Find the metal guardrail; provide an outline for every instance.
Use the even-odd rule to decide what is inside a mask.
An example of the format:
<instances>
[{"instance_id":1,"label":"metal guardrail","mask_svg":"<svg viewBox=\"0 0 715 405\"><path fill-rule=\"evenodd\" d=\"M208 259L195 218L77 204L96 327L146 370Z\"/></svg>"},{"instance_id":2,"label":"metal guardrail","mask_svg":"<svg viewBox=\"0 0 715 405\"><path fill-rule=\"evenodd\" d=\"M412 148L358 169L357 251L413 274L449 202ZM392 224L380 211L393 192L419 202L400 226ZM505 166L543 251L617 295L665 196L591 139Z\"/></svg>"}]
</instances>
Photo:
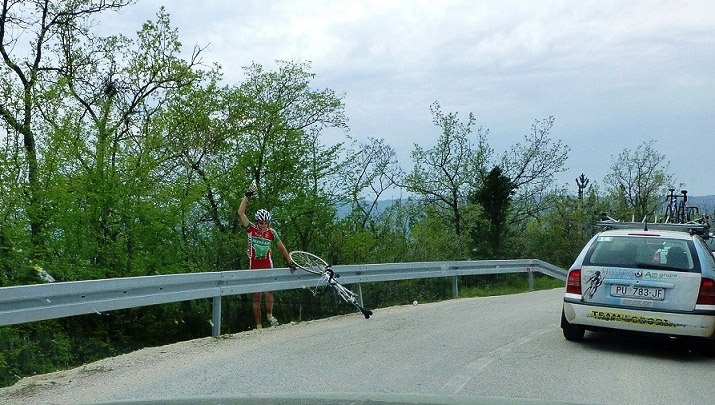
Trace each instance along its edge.
<instances>
[{"instance_id":1,"label":"metal guardrail","mask_svg":"<svg viewBox=\"0 0 715 405\"><path fill-rule=\"evenodd\" d=\"M221 319L221 297L240 294L314 287L318 282L320 276L299 271L292 275L286 268L262 271L232 271L151 276L43 284L0 288L0 326L15 324L159 304L209 298L213 298L212 333L214 337L220 335ZM458 298L458 276L512 273L529 273L529 289L533 291L533 271L566 281L567 271L540 260L527 259L523 260L499 260L402 263L333 266L343 284L357 284L362 303L361 283L442 277L453 277L453 296Z\"/></svg>"}]
</instances>

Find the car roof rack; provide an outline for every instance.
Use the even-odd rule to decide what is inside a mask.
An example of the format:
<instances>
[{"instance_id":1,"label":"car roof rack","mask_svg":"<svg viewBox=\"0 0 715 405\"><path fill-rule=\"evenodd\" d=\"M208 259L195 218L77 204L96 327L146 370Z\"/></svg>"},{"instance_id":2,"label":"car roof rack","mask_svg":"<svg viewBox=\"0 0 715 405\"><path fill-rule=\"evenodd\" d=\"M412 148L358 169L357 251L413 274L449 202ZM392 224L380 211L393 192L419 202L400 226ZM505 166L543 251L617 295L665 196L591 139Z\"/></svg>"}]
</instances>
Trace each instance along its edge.
<instances>
[{"instance_id":1,"label":"car roof rack","mask_svg":"<svg viewBox=\"0 0 715 405\"><path fill-rule=\"evenodd\" d=\"M603 226L604 230L613 229L641 229L645 231L652 230L660 230L686 232L692 235L696 234L707 240L715 237L711 229L710 218L706 215L701 215L698 207L694 206L687 206L688 196L687 190L681 190L680 195L676 194L674 188L670 188L665 201L668 205L666 211L666 215L663 222L659 223L657 215L652 223L647 222L647 217L644 217L642 222L635 222L633 218L631 222L620 221L610 217L605 211L601 215L601 221L596 221L596 226ZM692 220L694 214L700 217Z\"/></svg>"},{"instance_id":2,"label":"car roof rack","mask_svg":"<svg viewBox=\"0 0 715 405\"><path fill-rule=\"evenodd\" d=\"M708 215L686 223L669 223L647 222L644 218L644 222L630 222L620 221L612 218L605 212L601 214L601 221L597 221L594 225L604 227L604 230L615 229L638 229L646 231L651 230L661 230L686 232L690 234L696 234L700 236L704 239L708 239L713 237Z\"/></svg>"}]
</instances>

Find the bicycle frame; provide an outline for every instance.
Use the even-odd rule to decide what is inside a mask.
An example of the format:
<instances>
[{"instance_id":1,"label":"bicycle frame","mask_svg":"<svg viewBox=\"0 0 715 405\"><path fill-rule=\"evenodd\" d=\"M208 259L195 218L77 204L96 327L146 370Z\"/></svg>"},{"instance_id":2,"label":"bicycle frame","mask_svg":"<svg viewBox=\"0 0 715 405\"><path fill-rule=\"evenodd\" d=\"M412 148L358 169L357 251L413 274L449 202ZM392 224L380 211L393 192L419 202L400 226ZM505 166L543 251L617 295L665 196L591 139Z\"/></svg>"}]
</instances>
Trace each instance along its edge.
<instances>
[{"instance_id":1,"label":"bicycle frame","mask_svg":"<svg viewBox=\"0 0 715 405\"><path fill-rule=\"evenodd\" d=\"M320 280L326 282L326 289L331 288L346 302L358 308L367 320L372 315L372 311L365 308L358 303L356 294L342 285L335 279L340 276L332 270L330 265L327 265L324 269Z\"/></svg>"},{"instance_id":2,"label":"bicycle frame","mask_svg":"<svg viewBox=\"0 0 715 405\"><path fill-rule=\"evenodd\" d=\"M313 292L314 296L322 295L329 288L335 291L338 296L348 303L358 308L367 320L372 315L372 311L363 307L357 300L357 295L342 285L336 280L339 276L325 260L311 253L303 251L294 251L289 253L292 264L309 273L320 275L318 284ZM325 287L322 292L318 295L318 287L324 283Z\"/></svg>"}]
</instances>

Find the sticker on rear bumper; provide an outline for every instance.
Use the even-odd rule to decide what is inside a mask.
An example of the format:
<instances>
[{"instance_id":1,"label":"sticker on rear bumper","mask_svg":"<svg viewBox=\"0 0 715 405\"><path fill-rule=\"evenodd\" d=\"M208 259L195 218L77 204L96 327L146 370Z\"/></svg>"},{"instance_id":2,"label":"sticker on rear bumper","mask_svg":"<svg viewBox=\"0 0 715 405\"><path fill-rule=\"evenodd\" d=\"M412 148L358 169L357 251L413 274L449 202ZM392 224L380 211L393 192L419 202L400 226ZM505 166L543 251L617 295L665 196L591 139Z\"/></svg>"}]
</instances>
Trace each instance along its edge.
<instances>
[{"instance_id":1,"label":"sticker on rear bumper","mask_svg":"<svg viewBox=\"0 0 715 405\"><path fill-rule=\"evenodd\" d=\"M675 323L665 318L648 317L615 312L591 310L587 317L610 322L618 322L635 324L640 325L644 325L675 328L680 327L685 327L685 324Z\"/></svg>"}]
</instances>

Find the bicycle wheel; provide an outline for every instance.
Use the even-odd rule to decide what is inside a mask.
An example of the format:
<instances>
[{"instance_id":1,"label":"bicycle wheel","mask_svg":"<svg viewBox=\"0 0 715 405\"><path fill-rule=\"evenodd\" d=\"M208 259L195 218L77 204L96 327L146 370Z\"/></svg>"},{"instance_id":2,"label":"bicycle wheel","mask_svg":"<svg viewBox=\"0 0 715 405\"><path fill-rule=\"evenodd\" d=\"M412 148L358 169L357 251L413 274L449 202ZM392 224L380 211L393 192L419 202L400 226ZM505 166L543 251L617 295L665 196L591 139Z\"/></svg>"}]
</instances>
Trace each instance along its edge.
<instances>
[{"instance_id":1,"label":"bicycle wheel","mask_svg":"<svg viewBox=\"0 0 715 405\"><path fill-rule=\"evenodd\" d=\"M681 223L686 223L685 219L686 215L685 214L685 204L682 200L678 205L677 215L677 219L676 223L682 224Z\"/></svg>"},{"instance_id":2,"label":"bicycle wheel","mask_svg":"<svg viewBox=\"0 0 715 405\"><path fill-rule=\"evenodd\" d=\"M322 274L328 265L324 260L317 256L311 253L302 251L293 251L289 254L292 261L298 267L305 271L315 274Z\"/></svg>"}]
</instances>

